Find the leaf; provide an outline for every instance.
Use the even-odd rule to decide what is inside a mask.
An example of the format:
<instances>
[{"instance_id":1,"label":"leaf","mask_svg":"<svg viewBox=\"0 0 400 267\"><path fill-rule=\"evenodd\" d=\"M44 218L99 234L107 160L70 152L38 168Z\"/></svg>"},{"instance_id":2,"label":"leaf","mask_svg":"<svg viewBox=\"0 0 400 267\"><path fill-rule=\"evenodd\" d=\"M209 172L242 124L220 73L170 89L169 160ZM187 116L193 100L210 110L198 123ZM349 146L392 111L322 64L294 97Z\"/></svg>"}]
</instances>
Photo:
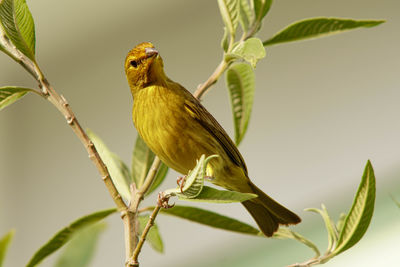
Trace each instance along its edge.
<instances>
[{"instance_id":1,"label":"leaf","mask_svg":"<svg viewBox=\"0 0 400 267\"><path fill-rule=\"evenodd\" d=\"M158 227L155 223L150 229L147 235L146 239L149 243L153 249L160 253L163 253L164 249L163 242L161 238L161 236L159 232ZM140 234L142 233L150 217L146 216L140 216L138 217L139 223L139 230Z\"/></svg>"},{"instance_id":2,"label":"leaf","mask_svg":"<svg viewBox=\"0 0 400 267\"><path fill-rule=\"evenodd\" d=\"M291 239L296 240L311 248L316 254L315 258L319 257L320 256L320 252L317 246L309 240L304 237L298 233L291 230L287 228L281 227L280 227L277 232L274 233L272 237L278 239Z\"/></svg>"},{"instance_id":3,"label":"leaf","mask_svg":"<svg viewBox=\"0 0 400 267\"><path fill-rule=\"evenodd\" d=\"M339 254L350 248L358 242L364 235L371 221L374 209L376 190L376 182L373 168L369 159L365 168L364 173L352 206L344 222L344 225L339 237L338 244L333 254Z\"/></svg>"},{"instance_id":4,"label":"leaf","mask_svg":"<svg viewBox=\"0 0 400 267\"><path fill-rule=\"evenodd\" d=\"M253 0L253 6L255 14L256 20L256 21L261 22L262 20L266 15L270 9L272 4L272 0Z\"/></svg>"},{"instance_id":5,"label":"leaf","mask_svg":"<svg viewBox=\"0 0 400 267\"><path fill-rule=\"evenodd\" d=\"M132 162L132 175L136 185L138 189L142 186L144 181L151 166L155 156L154 154L148 147L139 135L138 135L136 140L135 147L133 151Z\"/></svg>"},{"instance_id":6,"label":"leaf","mask_svg":"<svg viewBox=\"0 0 400 267\"><path fill-rule=\"evenodd\" d=\"M223 37L221 41L221 47L223 48L224 52L228 52L227 51L229 47L229 38L228 31L226 27L224 27L224 33Z\"/></svg>"},{"instance_id":7,"label":"leaf","mask_svg":"<svg viewBox=\"0 0 400 267\"><path fill-rule=\"evenodd\" d=\"M153 192L153 191L159 187L164 180L167 174L169 169L168 166L163 163L162 162L155 177L154 181L147 192L146 191L146 196Z\"/></svg>"},{"instance_id":8,"label":"leaf","mask_svg":"<svg viewBox=\"0 0 400 267\"><path fill-rule=\"evenodd\" d=\"M35 28L33 18L30 12L25 0L3 0L0 4L0 21L5 33L15 46L18 49L31 60L35 62Z\"/></svg>"},{"instance_id":9,"label":"leaf","mask_svg":"<svg viewBox=\"0 0 400 267\"><path fill-rule=\"evenodd\" d=\"M254 14L251 12L248 0L239 0L239 21L244 32L246 33L249 29L250 26L253 21Z\"/></svg>"},{"instance_id":10,"label":"leaf","mask_svg":"<svg viewBox=\"0 0 400 267\"><path fill-rule=\"evenodd\" d=\"M250 118L254 99L255 83L255 77L253 69L248 64L244 63L239 63L234 65L230 66L226 73L226 80L227 86L229 90L232 110L233 117L234 121L235 137L235 142L238 146L243 139L247 129Z\"/></svg>"},{"instance_id":11,"label":"leaf","mask_svg":"<svg viewBox=\"0 0 400 267\"><path fill-rule=\"evenodd\" d=\"M328 233L328 246L327 251L331 251L337 243L338 238L338 234L336 230L336 228L328 213L326 208L324 204L321 205L322 209L321 210L314 208L310 208L305 210L307 211L311 211L312 212L319 213L323 219Z\"/></svg>"},{"instance_id":12,"label":"leaf","mask_svg":"<svg viewBox=\"0 0 400 267\"><path fill-rule=\"evenodd\" d=\"M336 228L339 234L342 230L344 225L344 220L345 222L346 215L345 213L341 213L339 217L339 219L336 224Z\"/></svg>"},{"instance_id":13,"label":"leaf","mask_svg":"<svg viewBox=\"0 0 400 267\"><path fill-rule=\"evenodd\" d=\"M107 167L110 174L111 178L119 193L125 200L130 200L130 192L131 176L127 167L117 155L111 152L102 140L88 128L87 133L89 137L94 144L100 156L104 162Z\"/></svg>"},{"instance_id":14,"label":"leaf","mask_svg":"<svg viewBox=\"0 0 400 267\"><path fill-rule=\"evenodd\" d=\"M3 265L3 264L7 250L14 236L15 232L16 231L12 229L5 235L0 239L0 267L4 266Z\"/></svg>"},{"instance_id":15,"label":"leaf","mask_svg":"<svg viewBox=\"0 0 400 267\"><path fill-rule=\"evenodd\" d=\"M80 218L58 232L36 252L30 260L26 267L31 267L35 266L45 259L48 256L53 253L65 244L80 230L95 223L100 221L111 214L116 212L118 210L114 208L112 209L103 210Z\"/></svg>"},{"instance_id":16,"label":"leaf","mask_svg":"<svg viewBox=\"0 0 400 267\"><path fill-rule=\"evenodd\" d=\"M102 234L106 228L106 223L96 223L83 229L76 233L76 234L66 246L64 250L57 260L54 266L57 267L68 267L72 266L77 267L88 267L94 255L97 245L100 234Z\"/></svg>"},{"instance_id":17,"label":"leaf","mask_svg":"<svg viewBox=\"0 0 400 267\"><path fill-rule=\"evenodd\" d=\"M34 91L33 89L20 87L12 86L8 86L4 87L0 87L0 110L4 109L7 106L13 103L24 96L26 93Z\"/></svg>"},{"instance_id":18,"label":"leaf","mask_svg":"<svg viewBox=\"0 0 400 267\"><path fill-rule=\"evenodd\" d=\"M182 199L187 199L194 198L199 195L202 190L204 183L204 178L206 175L206 170L208 162L213 158L217 157L217 155L213 155L206 158L204 153L197 162L193 170L191 170L185 179L183 188L178 187L164 191L164 194L172 196L177 196Z\"/></svg>"},{"instance_id":19,"label":"leaf","mask_svg":"<svg viewBox=\"0 0 400 267\"><path fill-rule=\"evenodd\" d=\"M235 219L224 216L211 211L206 210L195 207L185 206L179 206L177 205L170 209L162 209L159 211L163 214L171 215L188 220L212 227L225 230L246 234L257 235L261 234L259 230L245 223L239 221Z\"/></svg>"},{"instance_id":20,"label":"leaf","mask_svg":"<svg viewBox=\"0 0 400 267\"><path fill-rule=\"evenodd\" d=\"M227 28L229 35L234 39L239 18L239 0L218 0L218 3L221 15L226 28Z\"/></svg>"},{"instance_id":21,"label":"leaf","mask_svg":"<svg viewBox=\"0 0 400 267\"><path fill-rule=\"evenodd\" d=\"M271 38L263 42L264 46L272 45L280 43L295 41L306 39L319 37L324 36L331 35L345 31L362 27L366 27L367 28L376 26L386 21L383 20L358 20L335 18L311 18L296 22L288 26L284 29Z\"/></svg>"},{"instance_id":22,"label":"leaf","mask_svg":"<svg viewBox=\"0 0 400 267\"><path fill-rule=\"evenodd\" d=\"M253 68L256 66L257 61L265 57L266 54L265 49L262 42L259 38L250 38L245 41L241 42L232 49L232 53L225 56L228 61L230 57L234 57L232 58L238 57L243 59L251 64Z\"/></svg>"},{"instance_id":23,"label":"leaf","mask_svg":"<svg viewBox=\"0 0 400 267\"><path fill-rule=\"evenodd\" d=\"M205 186L203 186L203 188L199 195L198 195L194 198L186 198L182 197L178 194L179 199L183 200L200 202L221 203L230 203L241 202L257 197L257 195L249 193L242 193L234 191L220 190L211 187Z\"/></svg>"}]
</instances>

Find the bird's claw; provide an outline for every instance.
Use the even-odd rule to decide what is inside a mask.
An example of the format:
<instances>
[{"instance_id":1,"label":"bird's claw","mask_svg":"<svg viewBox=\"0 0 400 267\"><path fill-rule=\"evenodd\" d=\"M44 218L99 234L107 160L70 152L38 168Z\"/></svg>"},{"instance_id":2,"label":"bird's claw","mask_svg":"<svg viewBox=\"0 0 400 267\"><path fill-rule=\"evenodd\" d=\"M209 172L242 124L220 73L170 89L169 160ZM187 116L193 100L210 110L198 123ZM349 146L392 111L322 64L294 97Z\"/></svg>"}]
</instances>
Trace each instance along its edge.
<instances>
[{"instance_id":1,"label":"bird's claw","mask_svg":"<svg viewBox=\"0 0 400 267\"><path fill-rule=\"evenodd\" d=\"M166 195L162 192L161 191L158 195L157 203L158 205L159 206L165 209L167 209L171 208L175 206L175 204L174 202L171 206L168 202L169 202L170 195Z\"/></svg>"},{"instance_id":2,"label":"bird's claw","mask_svg":"<svg viewBox=\"0 0 400 267\"><path fill-rule=\"evenodd\" d=\"M183 188L185 184L187 176L186 175L184 176L178 177L177 180L177 184L179 187L182 194L183 192Z\"/></svg>"}]
</instances>

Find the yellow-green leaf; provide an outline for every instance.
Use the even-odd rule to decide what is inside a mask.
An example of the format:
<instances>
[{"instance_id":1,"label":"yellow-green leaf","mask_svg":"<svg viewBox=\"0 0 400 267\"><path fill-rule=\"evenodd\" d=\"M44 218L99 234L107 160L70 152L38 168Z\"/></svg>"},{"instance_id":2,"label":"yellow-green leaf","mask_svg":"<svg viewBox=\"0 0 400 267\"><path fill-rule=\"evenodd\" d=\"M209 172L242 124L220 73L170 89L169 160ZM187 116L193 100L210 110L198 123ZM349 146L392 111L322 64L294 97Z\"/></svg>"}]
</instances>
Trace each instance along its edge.
<instances>
[{"instance_id":1,"label":"yellow-green leaf","mask_svg":"<svg viewBox=\"0 0 400 267\"><path fill-rule=\"evenodd\" d=\"M169 167L163 163L162 162L157 172L154 180L148 191L144 194L147 196L159 187L166 177L168 173Z\"/></svg>"},{"instance_id":2,"label":"yellow-green leaf","mask_svg":"<svg viewBox=\"0 0 400 267\"><path fill-rule=\"evenodd\" d=\"M9 232L0 239L0 267L4 266L3 265L4 259L8 249L9 245L12 240L15 233L15 230L10 230Z\"/></svg>"},{"instance_id":3,"label":"yellow-green leaf","mask_svg":"<svg viewBox=\"0 0 400 267\"><path fill-rule=\"evenodd\" d=\"M20 87L12 86L7 86L5 87L0 87L0 110L1 110L23 97L26 93L33 91L35 91L33 89Z\"/></svg>"},{"instance_id":4,"label":"yellow-green leaf","mask_svg":"<svg viewBox=\"0 0 400 267\"><path fill-rule=\"evenodd\" d=\"M256 21L261 22L262 20L266 15L270 9L272 4L272 0L253 0L253 6L255 14L256 20Z\"/></svg>"},{"instance_id":5,"label":"yellow-green leaf","mask_svg":"<svg viewBox=\"0 0 400 267\"><path fill-rule=\"evenodd\" d=\"M87 267L92 260L96 250L99 237L105 231L106 227L106 223L96 223L93 225L85 228L76 233L76 234L66 246L62 253L58 258L54 266L55 267Z\"/></svg>"},{"instance_id":6,"label":"yellow-green leaf","mask_svg":"<svg viewBox=\"0 0 400 267\"><path fill-rule=\"evenodd\" d=\"M238 0L218 0L218 3L220 11L224 24L228 31L230 36L234 37L235 35L238 22L239 18L239 4Z\"/></svg>"},{"instance_id":7,"label":"yellow-green leaf","mask_svg":"<svg viewBox=\"0 0 400 267\"><path fill-rule=\"evenodd\" d=\"M58 232L37 251L30 260L26 266L27 267L32 267L37 265L47 257L56 251L64 245L74 236L82 229L95 223L100 221L111 214L116 212L118 210L114 208L93 213L89 215L80 218L64 228Z\"/></svg>"},{"instance_id":8,"label":"yellow-green leaf","mask_svg":"<svg viewBox=\"0 0 400 267\"><path fill-rule=\"evenodd\" d=\"M104 162L107 167L110 174L111 178L119 193L124 199L129 201L131 198L130 187L131 181L131 176L128 169L121 159L115 154L110 151L106 145L100 138L100 137L95 134L91 130L87 130L87 134L95 146L100 156Z\"/></svg>"},{"instance_id":9,"label":"yellow-green leaf","mask_svg":"<svg viewBox=\"0 0 400 267\"><path fill-rule=\"evenodd\" d=\"M243 31L243 32L247 32L249 29L249 28L253 22L254 18L254 14L250 9L249 3L248 0L239 0L239 21L242 27Z\"/></svg>"},{"instance_id":10,"label":"yellow-green leaf","mask_svg":"<svg viewBox=\"0 0 400 267\"><path fill-rule=\"evenodd\" d=\"M272 45L280 43L296 41L318 37L331 35L345 31L362 27L367 28L376 26L386 21L383 20L357 20L337 18L311 18L296 22L288 26L284 29L271 38L263 42L264 46Z\"/></svg>"},{"instance_id":11,"label":"yellow-green leaf","mask_svg":"<svg viewBox=\"0 0 400 267\"><path fill-rule=\"evenodd\" d=\"M191 170L185 179L184 184L182 188L178 187L164 191L165 194L173 196L177 196L182 199L189 199L196 198L197 194L198 196L202 190L204 183L204 178L206 175L206 170L208 162L213 158L217 157L217 155L213 155L206 158L204 154L197 160L196 166Z\"/></svg>"},{"instance_id":12,"label":"yellow-green leaf","mask_svg":"<svg viewBox=\"0 0 400 267\"><path fill-rule=\"evenodd\" d=\"M33 61L35 61L35 28L33 18L30 12L25 0L3 0L0 4L0 23L5 33L15 46L18 49L25 55Z\"/></svg>"},{"instance_id":13,"label":"yellow-green leaf","mask_svg":"<svg viewBox=\"0 0 400 267\"><path fill-rule=\"evenodd\" d=\"M177 206L177 205L172 208L168 209L161 209L160 213L174 216L185 219L205 225L216 228L235 232L240 233L254 235L260 235L260 231L257 229L247 224L226 216L221 215L217 213L195 207L185 206Z\"/></svg>"},{"instance_id":14,"label":"yellow-green leaf","mask_svg":"<svg viewBox=\"0 0 400 267\"><path fill-rule=\"evenodd\" d=\"M250 118L254 99L255 83L255 76L252 67L245 63L240 63L230 66L226 73L226 81L230 96L233 118L234 122L235 136L235 142L238 146L243 139L247 129Z\"/></svg>"},{"instance_id":15,"label":"yellow-green leaf","mask_svg":"<svg viewBox=\"0 0 400 267\"><path fill-rule=\"evenodd\" d=\"M274 233L272 237L272 238L279 239L289 239L296 240L302 243L312 249L315 253L315 258L317 258L320 256L320 252L318 248L314 243L307 239L303 236L298 233L293 231L288 228L282 227L280 227L277 232Z\"/></svg>"},{"instance_id":16,"label":"yellow-green leaf","mask_svg":"<svg viewBox=\"0 0 400 267\"><path fill-rule=\"evenodd\" d=\"M334 251L334 254L339 254L355 245L364 235L371 221L374 209L376 190L376 185L374 171L370 161L368 161L365 168L364 173L352 206L344 221L343 227L340 233L337 247Z\"/></svg>"},{"instance_id":17,"label":"yellow-green leaf","mask_svg":"<svg viewBox=\"0 0 400 267\"><path fill-rule=\"evenodd\" d=\"M255 67L257 62L261 59L265 57L266 55L265 49L262 42L259 38L250 38L245 41L238 43L233 49L231 53L226 55L226 59L228 59L228 61L231 56L234 58L239 58L243 59L251 64L253 68Z\"/></svg>"},{"instance_id":18,"label":"yellow-green leaf","mask_svg":"<svg viewBox=\"0 0 400 267\"><path fill-rule=\"evenodd\" d=\"M199 202L222 203L220 204L230 203L241 202L257 197L257 195L249 193L244 193L233 191L223 190L219 190L211 187L205 186L203 186L202 191L194 198L187 198L183 197L179 194L177 194L179 198L179 199L183 200Z\"/></svg>"},{"instance_id":19,"label":"yellow-green leaf","mask_svg":"<svg viewBox=\"0 0 400 267\"><path fill-rule=\"evenodd\" d=\"M143 184L149 170L154 160L155 155L148 147L139 135L138 135L136 140L135 147L133 151L132 160L132 176L138 189L143 185ZM155 182L152 184L157 186L161 184L167 174L168 168L163 162L161 165L156 175ZM149 193L157 187L152 187Z\"/></svg>"},{"instance_id":20,"label":"yellow-green leaf","mask_svg":"<svg viewBox=\"0 0 400 267\"><path fill-rule=\"evenodd\" d=\"M159 232L157 224L154 223L154 224L150 229L145 240L148 241L152 248L158 252L163 253L164 249L163 242L161 238L160 232ZM140 216L138 217L139 223L139 236L142 233L149 219L149 216Z\"/></svg>"}]
</instances>

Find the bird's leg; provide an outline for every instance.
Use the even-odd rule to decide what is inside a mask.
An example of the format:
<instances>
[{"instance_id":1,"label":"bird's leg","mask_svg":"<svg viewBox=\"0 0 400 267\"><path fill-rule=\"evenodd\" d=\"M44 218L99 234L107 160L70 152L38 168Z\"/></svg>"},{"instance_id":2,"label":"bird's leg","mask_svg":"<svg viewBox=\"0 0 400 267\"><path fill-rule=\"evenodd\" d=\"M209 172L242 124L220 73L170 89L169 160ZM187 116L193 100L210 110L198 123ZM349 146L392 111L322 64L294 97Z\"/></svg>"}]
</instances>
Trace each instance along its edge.
<instances>
[{"instance_id":1,"label":"bird's leg","mask_svg":"<svg viewBox=\"0 0 400 267\"><path fill-rule=\"evenodd\" d=\"M164 208L164 209L168 209L174 207L175 205L175 203L171 205L168 203L170 196L171 195L164 195L164 192L159 192L158 196L157 201L158 206Z\"/></svg>"},{"instance_id":2,"label":"bird's leg","mask_svg":"<svg viewBox=\"0 0 400 267\"><path fill-rule=\"evenodd\" d=\"M177 180L177 184L179 187L182 194L183 192L183 188L185 184L187 176L186 175L184 176L178 177Z\"/></svg>"},{"instance_id":3,"label":"bird's leg","mask_svg":"<svg viewBox=\"0 0 400 267\"><path fill-rule=\"evenodd\" d=\"M204 179L210 182L212 182L215 178L216 177L210 176L204 176Z\"/></svg>"}]
</instances>

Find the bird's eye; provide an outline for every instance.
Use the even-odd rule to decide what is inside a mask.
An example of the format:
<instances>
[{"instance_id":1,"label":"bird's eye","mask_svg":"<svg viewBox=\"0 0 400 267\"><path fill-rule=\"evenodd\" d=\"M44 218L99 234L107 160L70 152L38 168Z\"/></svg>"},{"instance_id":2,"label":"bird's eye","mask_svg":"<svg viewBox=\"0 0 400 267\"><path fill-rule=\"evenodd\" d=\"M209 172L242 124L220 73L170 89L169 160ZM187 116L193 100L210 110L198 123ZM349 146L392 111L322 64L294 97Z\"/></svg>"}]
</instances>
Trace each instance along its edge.
<instances>
[{"instance_id":1,"label":"bird's eye","mask_svg":"<svg viewBox=\"0 0 400 267\"><path fill-rule=\"evenodd\" d=\"M137 68L138 64L138 62L134 60L132 60L131 62L130 60L130 65L134 67L135 68Z\"/></svg>"}]
</instances>

